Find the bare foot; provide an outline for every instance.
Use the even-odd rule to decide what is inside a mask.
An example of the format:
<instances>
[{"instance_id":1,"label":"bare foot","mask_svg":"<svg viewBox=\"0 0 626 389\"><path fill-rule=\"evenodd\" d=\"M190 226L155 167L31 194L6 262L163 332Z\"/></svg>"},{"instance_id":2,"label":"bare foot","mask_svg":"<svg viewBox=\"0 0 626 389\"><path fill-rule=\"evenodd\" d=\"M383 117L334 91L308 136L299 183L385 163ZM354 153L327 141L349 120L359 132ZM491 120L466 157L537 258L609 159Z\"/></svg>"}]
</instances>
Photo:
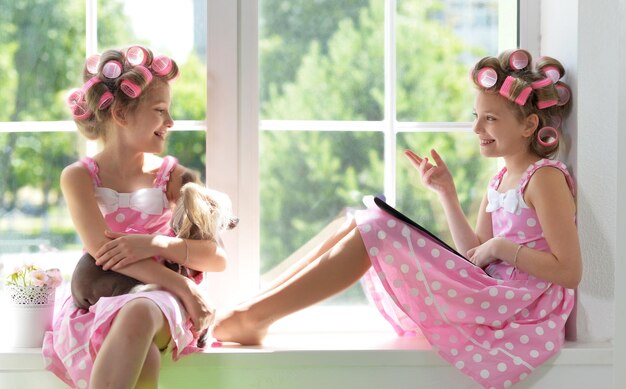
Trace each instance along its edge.
<instances>
[{"instance_id":1,"label":"bare foot","mask_svg":"<svg viewBox=\"0 0 626 389\"><path fill-rule=\"evenodd\" d=\"M238 309L223 315L218 313L213 326L212 334L215 339L224 342L234 342L243 345L260 345L267 333L269 325L264 325L257 320L253 319L249 310L245 309Z\"/></svg>"}]
</instances>

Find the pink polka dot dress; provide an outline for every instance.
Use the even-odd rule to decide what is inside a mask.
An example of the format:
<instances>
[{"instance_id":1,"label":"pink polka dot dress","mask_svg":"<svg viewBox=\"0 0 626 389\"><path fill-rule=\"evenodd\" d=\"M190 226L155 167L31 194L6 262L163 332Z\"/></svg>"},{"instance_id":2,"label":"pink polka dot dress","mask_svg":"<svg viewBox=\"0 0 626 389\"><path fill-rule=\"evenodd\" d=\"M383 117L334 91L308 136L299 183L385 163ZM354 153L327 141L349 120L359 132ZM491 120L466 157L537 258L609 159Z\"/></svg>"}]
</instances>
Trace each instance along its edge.
<instances>
[{"instance_id":1,"label":"pink polka dot dress","mask_svg":"<svg viewBox=\"0 0 626 389\"><path fill-rule=\"evenodd\" d=\"M155 302L163 312L169 323L172 340L169 347L175 360L181 356L199 350L191 331L192 324L178 299L168 292L158 290L117 296L101 299L87 310L76 308L67 287L67 295L55 312L53 330L46 333L43 346L43 354L46 368L51 371L72 388L87 388L95 358L106 336L119 309L132 299L141 298L148 298ZM84 158L80 160L90 172L95 189L97 201L107 224L113 231L172 235L169 224L171 217L171 209L165 191L171 173L177 164L176 159L168 156L164 158L153 187L139 190L129 194L116 192L111 189L102 187L98 172L98 167L92 158Z\"/></svg>"},{"instance_id":2,"label":"pink polka dot dress","mask_svg":"<svg viewBox=\"0 0 626 389\"><path fill-rule=\"evenodd\" d=\"M442 358L486 388L507 388L528 376L533 370L555 354L563 344L565 324L575 304L575 291L536 278L515 268L504 261L495 261L482 270L463 258L452 253L423 232L380 209L372 202L366 202L368 209L356 212L357 224L372 262L372 267L363 279L368 295L399 335L422 333ZM574 195L573 183L564 163L543 159L528 167L517 188L504 193L497 192L501 180L506 171L506 167L491 180L488 190L488 202L487 212L491 213L494 236L500 236L535 250L550 251L535 212L524 203L523 194L532 174L544 166L562 170Z\"/></svg>"}]
</instances>

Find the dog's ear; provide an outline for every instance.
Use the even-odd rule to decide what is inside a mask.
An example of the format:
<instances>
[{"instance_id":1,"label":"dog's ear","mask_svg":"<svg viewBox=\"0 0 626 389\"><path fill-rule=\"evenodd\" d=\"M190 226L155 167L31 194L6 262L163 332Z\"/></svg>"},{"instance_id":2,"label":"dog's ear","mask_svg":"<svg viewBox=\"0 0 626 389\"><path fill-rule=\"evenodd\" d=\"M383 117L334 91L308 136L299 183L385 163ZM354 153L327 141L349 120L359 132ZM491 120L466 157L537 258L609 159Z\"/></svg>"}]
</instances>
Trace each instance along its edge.
<instances>
[{"instance_id":1,"label":"dog's ear","mask_svg":"<svg viewBox=\"0 0 626 389\"><path fill-rule=\"evenodd\" d=\"M197 225L192 223L190 226L189 233L189 239L200 240L208 238L205 236Z\"/></svg>"},{"instance_id":2,"label":"dog's ear","mask_svg":"<svg viewBox=\"0 0 626 389\"><path fill-rule=\"evenodd\" d=\"M201 184L200 177L199 173L195 171L188 168L187 169L186 167L181 176L181 187L188 183L193 182L191 183Z\"/></svg>"},{"instance_id":3,"label":"dog's ear","mask_svg":"<svg viewBox=\"0 0 626 389\"><path fill-rule=\"evenodd\" d=\"M226 225L226 229L231 230L229 229L233 229L237 226L239 222L239 218L234 216L232 216L228 221L228 222Z\"/></svg>"}]
</instances>

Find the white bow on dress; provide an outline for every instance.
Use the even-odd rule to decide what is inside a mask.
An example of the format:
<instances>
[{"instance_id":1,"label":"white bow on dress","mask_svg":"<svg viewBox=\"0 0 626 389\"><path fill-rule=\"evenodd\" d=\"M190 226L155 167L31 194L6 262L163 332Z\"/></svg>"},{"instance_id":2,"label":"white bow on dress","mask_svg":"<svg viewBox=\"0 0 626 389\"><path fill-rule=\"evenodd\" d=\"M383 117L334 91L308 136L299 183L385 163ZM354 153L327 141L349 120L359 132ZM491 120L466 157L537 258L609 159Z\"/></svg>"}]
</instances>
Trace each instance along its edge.
<instances>
[{"instance_id":1,"label":"white bow on dress","mask_svg":"<svg viewBox=\"0 0 626 389\"><path fill-rule=\"evenodd\" d=\"M516 213L520 207L522 202L519 196L519 191L515 189L510 190L504 193L501 193L492 188L488 188L487 196L488 202L486 209L486 212L493 212L503 207L507 212L512 213Z\"/></svg>"},{"instance_id":2,"label":"white bow on dress","mask_svg":"<svg viewBox=\"0 0 626 389\"><path fill-rule=\"evenodd\" d=\"M100 187L96 189L96 197L98 204L103 212L107 214L117 211L120 208L130 208L136 211L151 215L161 215L163 211L168 205L164 192L160 189L156 188L143 188L131 193L120 193L112 189Z\"/></svg>"}]
</instances>

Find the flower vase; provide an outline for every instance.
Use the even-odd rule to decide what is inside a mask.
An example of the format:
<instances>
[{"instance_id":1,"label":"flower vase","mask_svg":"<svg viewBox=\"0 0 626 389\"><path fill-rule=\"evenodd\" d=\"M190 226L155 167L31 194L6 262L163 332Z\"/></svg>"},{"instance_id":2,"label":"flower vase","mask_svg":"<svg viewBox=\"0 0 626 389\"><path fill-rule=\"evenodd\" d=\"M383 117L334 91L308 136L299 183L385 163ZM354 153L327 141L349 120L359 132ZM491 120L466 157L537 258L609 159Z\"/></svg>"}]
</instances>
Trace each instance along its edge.
<instances>
[{"instance_id":1,"label":"flower vase","mask_svg":"<svg viewBox=\"0 0 626 389\"><path fill-rule=\"evenodd\" d=\"M49 286L18 286L12 285L7 287L9 304L7 305L9 322L9 333L7 338L13 347L24 348L30 347L35 348L42 347L45 332L52 329L52 325L54 309L55 289Z\"/></svg>"}]
</instances>

